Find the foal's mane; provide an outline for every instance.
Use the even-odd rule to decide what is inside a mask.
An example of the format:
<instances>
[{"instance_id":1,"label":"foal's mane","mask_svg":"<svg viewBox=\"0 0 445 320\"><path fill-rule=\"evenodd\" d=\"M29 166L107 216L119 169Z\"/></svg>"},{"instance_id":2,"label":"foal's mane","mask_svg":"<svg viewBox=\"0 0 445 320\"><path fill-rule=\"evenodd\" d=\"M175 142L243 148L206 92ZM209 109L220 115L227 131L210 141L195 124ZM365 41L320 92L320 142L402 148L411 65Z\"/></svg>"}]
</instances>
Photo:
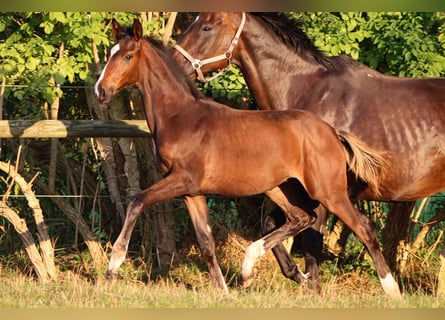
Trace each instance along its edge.
<instances>
[{"instance_id":1,"label":"foal's mane","mask_svg":"<svg viewBox=\"0 0 445 320\"><path fill-rule=\"evenodd\" d=\"M194 82L189 78L182 67L172 58L171 53L172 48L166 46L160 41L151 36L144 36L143 39L154 49L167 65L170 70L177 76L177 80L186 88L188 89L193 96L197 99L202 99L206 98L202 92L198 88ZM126 27L119 32L116 37L116 42L127 36L131 37L135 36L131 27Z\"/></svg>"},{"instance_id":2,"label":"foal's mane","mask_svg":"<svg viewBox=\"0 0 445 320\"><path fill-rule=\"evenodd\" d=\"M348 65L353 64L357 64L359 63L347 56L327 57L320 49L316 48L312 42L305 33L301 30L301 22L295 20L290 18L284 13L268 12L264 13L260 12L251 12L252 15L259 18L259 22L263 23L277 35L282 41L286 45L293 48L299 56L306 60L314 60L329 70L334 71L343 69Z\"/></svg>"}]
</instances>

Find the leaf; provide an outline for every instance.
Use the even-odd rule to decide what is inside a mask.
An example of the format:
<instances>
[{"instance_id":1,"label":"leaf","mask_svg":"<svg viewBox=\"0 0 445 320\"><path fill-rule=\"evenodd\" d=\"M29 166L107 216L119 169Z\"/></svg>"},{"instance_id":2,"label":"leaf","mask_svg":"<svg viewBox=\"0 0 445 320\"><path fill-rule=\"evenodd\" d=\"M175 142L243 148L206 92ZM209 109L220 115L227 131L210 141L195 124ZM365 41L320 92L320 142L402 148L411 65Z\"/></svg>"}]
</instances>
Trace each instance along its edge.
<instances>
[{"instance_id":1,"label":"leaf","mask_svg":"<svg viewBox=\"0 0 445 320\"><path fill-rule=\"evenodd\" d=\"M44 32L47 34L51 34L54 28L54 24L49 21L45 21L40 24L40 27L44 29Z\"/></svg>"},{"instance_id":2,"label":"leaf","mask_svg":"<svg viewBox=\"0 0 445 320\"><path fill-rule=\"evenodd\" d=\"M30 57L25 64L25 67L30 71L32 71L36 70L36 69L39 64L39 59L32 57Z\"/></svg>"},{"instance_id":3,"label":"leaf","mask_svg":"<svg viewBox=\"0 0 445 320\"><path fill-rule=\"evenodd\" d=\"M62 12L50 12L49 14L49 18L52 20L54 20L61 23L65 23L66 22L66 18L64 13Z\"/></svg>"}]
</instances>

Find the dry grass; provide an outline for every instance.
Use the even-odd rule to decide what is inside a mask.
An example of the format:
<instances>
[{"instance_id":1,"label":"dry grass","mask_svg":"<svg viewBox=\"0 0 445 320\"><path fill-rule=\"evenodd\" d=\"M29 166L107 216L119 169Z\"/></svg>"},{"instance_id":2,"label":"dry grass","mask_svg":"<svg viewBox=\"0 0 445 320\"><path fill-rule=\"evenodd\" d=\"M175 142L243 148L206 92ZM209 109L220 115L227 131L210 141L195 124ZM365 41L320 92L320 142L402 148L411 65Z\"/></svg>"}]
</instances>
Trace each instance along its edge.
<instances>
[{"instance_id":1,"label":"dry grass","mask_svg":"<svg viewBox=\"0 0 445 320\"><path fill-rule=\"evenodd\" d=\"M100 277L86 277L77 272L70 271L60 272L59 280L44 284L37 282L30 277L16 271L0 269L0 307L34 307L57 308L64 307L87 308L237 308L288 308L292 307L311 308L428 308L445 307L445 300L421 293L405 295L402 302L391 301L383 294L378 281L360 273L359 271L331 277L324 281L321 295L307 292L300 286L283 278L272 253L268 253L257 263L255 280L251 288L244 290L239 287L238 275L245 248L249 242L234 234L229 234L224 245L218 247L217 254L231 291L228 296L223 296L211 286L204 264L197 249L193 246L181 253L180 263L170 271L169 275L146 281L134 281L138 278L137 273L148 272L133 269L131 262L127 261L122 271L127 273L122 281L111 283ZM303 261L297 261L302 265Z\"/></svg>"}]
</instances>

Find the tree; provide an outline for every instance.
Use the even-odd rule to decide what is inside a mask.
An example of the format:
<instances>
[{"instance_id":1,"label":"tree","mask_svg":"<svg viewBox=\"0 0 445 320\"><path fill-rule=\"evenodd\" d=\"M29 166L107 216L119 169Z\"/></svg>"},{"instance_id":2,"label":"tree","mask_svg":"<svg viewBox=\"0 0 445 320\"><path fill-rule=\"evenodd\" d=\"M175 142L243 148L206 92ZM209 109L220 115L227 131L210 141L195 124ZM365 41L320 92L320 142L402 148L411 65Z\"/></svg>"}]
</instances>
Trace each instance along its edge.
<instances>
[{"instance_id":1,"label":"tree","mask_svg":"<svg viewBox=\"0 0 445 320\"><path fill-rule=\"evenodd\" d=\"M26 197L29 206L33 211L39 242L40 252L36 246L33 237L27 226L26 221L19 216L14 210L7 205L8 192L3 196L3 200L0 203L0 216L4 217L11 222L22 239L25 248L29 256L37 275L40 280L45 282L56 277L56 270L54 260L54 249L48 235L48 229L43 217L42 210L38 201L32 189L32 182L27 183L25 179L17 172L17 168L8 163L0 162L0 170L8 174L11 181L7 187L9 191L15 183L20 187Z\"/></svg>"},{"instance_id":2,"label":"tree","mask_svg":"<svg viewBox=\"0 0 445 320\"><path fill-rule=\"evenodd\" d=\"M98 105L92 93L92 88L111 42L107 21L114 17L124 23L131 23L133 19L141 17L141 13L70 12L64 13L60 12L38 13L28 12L24 13L0 13L0 47L0 54L2 61L0 68L0 76L3 80L2 97L4 92L3 114L6 119L77 118L121 119L135 114L128 105L129 95L124 94L117 98L109 108ZM102 243L94 233L99 230L90 230L88 225L95 225L95 221L85 221L93 218L91 204L86 204L83 197L89 192L89 181L97 180L91 189L110 193L111 201L101 200L94 196L92 204L97 203L107 209L108 216L100 221L108 220L112 221L106 237L116 236L124 217L126 199L140 189L139 166L148 166L147 162L142 165L137 157L133 139L107 139L103 138L91 143L79 140L52 141L50 149L40 147L47 145L45 140L25 142L23 167L31 173L42 159L45 163L49 149L49 166L44 165L38 185L45 192L51 194L72 194L81 198L51 199L57 208L73 222L76 232L80 232L91 254L95 266L98 270L104 266ZM169 14L153 13L146 13L146 27L148 33L162 35L165 30L164 22ZM8 152L12 157L16 152L14 141L4 141L3 158ZM96 150L101 156L99 160L96 156ZM103 168L105 179L101 178ZM172 18L169 28L174 24ZM85 88L85 94L79 90ZM72 174L77 171L82 174ZM175 239L174 235L167 237Z\"/></svg>"}]
</instances>

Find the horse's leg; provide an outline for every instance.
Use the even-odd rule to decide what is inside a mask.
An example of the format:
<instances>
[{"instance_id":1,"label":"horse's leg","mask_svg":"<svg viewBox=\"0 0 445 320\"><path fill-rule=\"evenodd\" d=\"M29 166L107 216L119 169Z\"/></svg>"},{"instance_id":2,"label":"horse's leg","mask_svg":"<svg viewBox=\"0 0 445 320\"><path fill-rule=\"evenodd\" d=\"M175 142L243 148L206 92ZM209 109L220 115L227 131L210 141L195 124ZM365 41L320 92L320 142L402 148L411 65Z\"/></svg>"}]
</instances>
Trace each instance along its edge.
<instances>
[{"instance_id":1,"label":"horse's leg","mask_svg":"<svg viewBox=\"0 0 445 320\"><path fill-rule=\"evenodd\" d=\"M287 218L285 223L282 226L256 241L247 247L241 270L241 274L243 287L248 287L251 283L253 279L253 267L256 261L266 253L270 249L280 244L283 240L300 232L314 223L315 217L310 215L301 209L300 206L303 208L311 208L306 205L314 203L305 194L298 198L295 197L291 199L287 196L294 193L287 193L284 184L267 192L265 194L285 212Z\"/></svg>"},{"instance_id":2,"label":"horse's leg","mask_svg":"<svg viewBox=\"0 0 445 320\"><path fill-rule=\"evenodd\" d=\"M302 239L302 250L304 254L305 262L305 273L311 275L307 282L310 289L314 289L317 293L321 293L321 286L319 276L319 268L323 246L323 240L324 230L327 222L328 212L321 204L319 207L314 210L316 212L317 218L314 224L301 233Z\"/></svg>"},{"instance_id":3,"label":"horse's leg","mask_svg":"<svg viewBox=\"0 0 445 320\"><path fill-rule=\"evenodd\" d=\"M345 192L344 194L338 193L331 193L326 202L319 199L329 211L337 215L355 234L364 244L368 250L372 258L383 289L392 299L401 300L401 295L399 287L397 283L394 279L388 266L386 263L379 245L379 243L373 227L372 221L363 214L356 210Z\"/></svg>"},{"instance_id":4,"label":"horse's leg","mask_svg":"<svg viewBox=\"0 0 445 320\"><path fill-rule=\"evenodd\" d=\"M188 193L187 182L182 175L176 174L171 174L145 190L137 194L129 203L126 212L126 217L121 231L117 239L113 245L111 256L106 275L110 279L118 278L118 269L125 259L126 256L131 235L138 217L140 213L154 203L163 201Z\"/></svg>"},{"instance_id":5,"label":"horse's leg","mask_svg":"<svg viewBox=\"0 0 445 320\"><path fill-rule=\"evenodd\" d=\"M309 277L313 278L310 272L315 270L310 260L310 256L306 257L306 263L307 263L309 257L309 261L310 268L306 265L306 274L302 272L282 243L281 242L271 249L280 267L282 274L287 278L301 284L306 284ZM280 189L285 191L289 200L290 201L298 205L300 197L307 197L307 193L299 181L295 179L293 179L283 183L280 187ZM263 229L263 236L275 230L284 224L286 220L286 217L281 208L277 207L266 217ZM304 240L304 234L315 232L311 230L312 226L302 232L303 238ZM312 210L312 207L309 207L308 210ZM317 206L314 202L313 207Z\"/></svg>"},{"instance_id":6,"label":"horse's leg","mask_svg":"<svg viewBox=\"0 0 445 320\"><path fill-rule=\"evenodd\" d=\"M186 196L184 200L189 212L201 250L202 255L207 263L212 281L217 288L221 289L224 293L228 293L228 289L215 255L215 243L210 224L210 219L205 196Z\"/></svg>"},{"instance_id":7,"label":"horse's leg","mask_svg":"<svg viewBox=\"0 0 445 320\"><path fill-rule=\"evenodd\" d=\"M283 275L287 278L296 282L300 284L304 284L310 276L310 274L304 274L292 258L289 253L284 246L281 242L271 249L279 265L281 271ZM285 223L285 218L284 214L280 208L276 207L273 211L269 213L264 222L263 232L263 236L275 230L281 226ZM308 230L307 228L303 233Z\"/></svg>"}]
</instances>

